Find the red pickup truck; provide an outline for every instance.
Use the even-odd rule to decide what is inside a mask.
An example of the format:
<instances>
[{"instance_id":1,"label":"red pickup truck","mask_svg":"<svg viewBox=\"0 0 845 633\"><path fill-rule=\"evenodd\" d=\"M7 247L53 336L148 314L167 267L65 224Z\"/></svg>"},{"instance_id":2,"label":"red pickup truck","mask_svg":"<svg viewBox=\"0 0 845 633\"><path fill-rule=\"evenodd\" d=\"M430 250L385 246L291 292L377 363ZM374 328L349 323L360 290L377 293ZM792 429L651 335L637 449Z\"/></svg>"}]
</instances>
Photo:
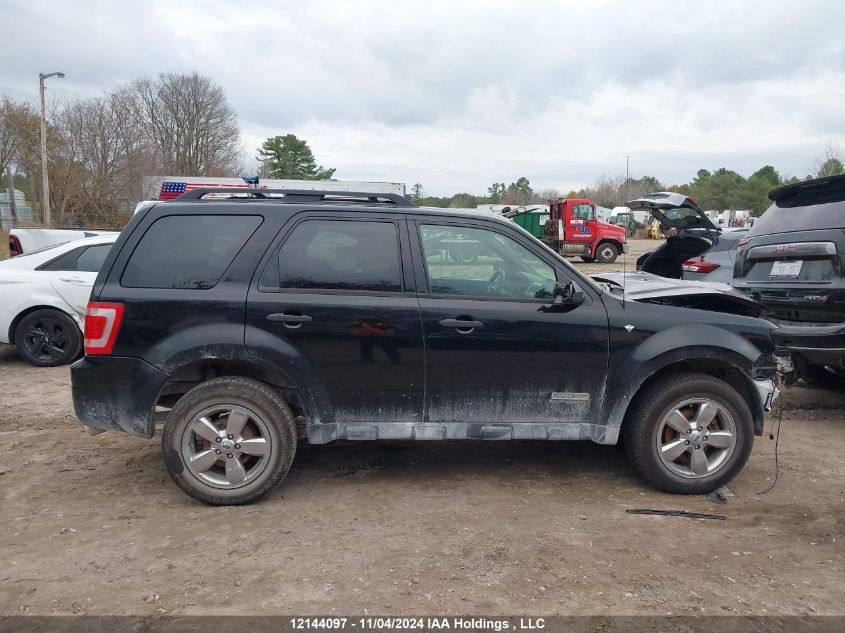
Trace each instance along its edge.
<instances>
[{"instance_id":1,"label":"red pickup truck","mask_svg":"<svg viewBox=\"0 0 845 633\"><path fill-rule=\"evenodd\" d=\"M586 262L613 263L620 252L628 253L628 245L624 228L597 220L595 202L587 199L560 199L550 201L550 216L544 227L542 241L562 255L578 255Z\"/></svg>"}]
</instances>

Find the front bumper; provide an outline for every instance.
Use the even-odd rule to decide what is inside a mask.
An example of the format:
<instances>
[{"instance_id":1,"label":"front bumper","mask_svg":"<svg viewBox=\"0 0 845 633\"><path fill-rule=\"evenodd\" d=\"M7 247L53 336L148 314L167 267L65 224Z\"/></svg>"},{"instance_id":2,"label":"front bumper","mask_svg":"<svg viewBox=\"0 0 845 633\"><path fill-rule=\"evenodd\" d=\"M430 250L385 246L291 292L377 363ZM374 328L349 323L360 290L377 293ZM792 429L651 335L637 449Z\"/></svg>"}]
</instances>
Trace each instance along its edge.
<instances>
[{"instance_id":1,"label":"front bumper","mask_svg":"<svg viewBox=\"0 0 845 633\"><path fill-rule=\"evenodd\" d=\"M780 391L773 380L752 380L761 405L766 412L770 412L775 401L780 396Z\"/></svg>"},{"instance_id":2,"label":"front bumper","mask_svg":"<svg viewBox=\"0 0 845 633\"><path fill-rule=\"evenodd\" d=\"M105 430L119 430L142 437L151 437L154 432L154 412L160 390L169 376L142 360L134 358L107 356L87 356L71 365L72 392L75 412L82 423L90 429Z\"/></svg>"},{"instance_id":3,"label":"front bumper","mask_svg":"<svg viewBox=\"0 0 845 633\"><path fill-rule=\"evenodd\" d=\"M845 367L845 323L827 324L784 324L773 319L780 327L773 331L773 337L778 345L788 350L795 360L811 365L825 365L835 367Z\"/></svg>"},{"instance_id":4,"label":"front bumper","mask_svg":"<svg viewBox=\"0 0 845 633\"><path fill-rule=\"evenodd\" d=\"M627 254L629 251L629 244L627 243L623 243L622 246L622 250L623 254Z\"/></svg>"}]
</instances>

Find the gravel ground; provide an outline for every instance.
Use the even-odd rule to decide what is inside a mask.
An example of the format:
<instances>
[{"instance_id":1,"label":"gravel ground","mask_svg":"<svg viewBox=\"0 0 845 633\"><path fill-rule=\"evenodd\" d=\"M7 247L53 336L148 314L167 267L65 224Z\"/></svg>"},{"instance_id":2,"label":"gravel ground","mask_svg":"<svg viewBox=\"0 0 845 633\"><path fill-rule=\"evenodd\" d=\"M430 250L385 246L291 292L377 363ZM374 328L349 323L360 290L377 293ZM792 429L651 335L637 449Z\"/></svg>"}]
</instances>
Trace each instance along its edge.
<instances>
[{"instance_id":1,"label":"gravel ground","mask_svg":"<svg viewBox=\"0 0 845 633\"><path fill-rule=\"evenodd\" d=\"M0 478L4 528L0 533L0 614L65 614L379 614L842 614L845 571L842 546L845 528L845 393L792 388L786 394L779 448L780 477L773 491L758 495L773 483L775 442L758 437L748 466L730 486L733 495L724 506L702 496L682 497L655 492L631 471L620 448L581 443L372 443L301 446L286 482L261 502L249 507L213 508L192 501L171 483L160 460L159 439L142 440L111 433L90 437L73 418L68 368L36 369L20 361L12 348L0 346ZM727 521L628 515L628 508L674 508L727 515Z\"/></svg>"},{"instance_id":2,"label":"gravel ground","mask_svg":"<svg viewBox=\"0 0 845 633\"><path fill-rule=\"evenodd\" d=\"M620 254L616 261L611 264L599 264L595 263L589 264L584 263L579 257L567 257L567 260L578 268L583 272L590 275L599 273L616 272L621 272L625 267L629 272L636 270L636 259L647 252L654 250L664 242L662 241L643 239L639 240L631 239L629 242L629 252L626 254Z\"/></svg>"}]
</instances>

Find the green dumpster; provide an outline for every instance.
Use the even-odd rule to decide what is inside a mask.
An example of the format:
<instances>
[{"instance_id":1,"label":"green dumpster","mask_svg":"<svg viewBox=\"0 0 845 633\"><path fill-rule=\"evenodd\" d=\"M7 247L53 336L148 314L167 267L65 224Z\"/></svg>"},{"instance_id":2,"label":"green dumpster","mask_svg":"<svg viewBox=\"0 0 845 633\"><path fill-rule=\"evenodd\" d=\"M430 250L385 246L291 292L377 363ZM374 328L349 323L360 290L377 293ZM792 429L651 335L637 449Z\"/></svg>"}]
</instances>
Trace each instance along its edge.
<instances>
[{"instance_id":1,"label":"green dumpster","mask_svg":"<svg viewBox=\"0 0 845 633\"><path fill-rule=\"evenodd\" d=\"M551 215L547 209L539 210L540 209L514 215L511 219L517 224L526 230L534 236L538 238L542 237L545 225Z\"/></svg>"}]
</instances>

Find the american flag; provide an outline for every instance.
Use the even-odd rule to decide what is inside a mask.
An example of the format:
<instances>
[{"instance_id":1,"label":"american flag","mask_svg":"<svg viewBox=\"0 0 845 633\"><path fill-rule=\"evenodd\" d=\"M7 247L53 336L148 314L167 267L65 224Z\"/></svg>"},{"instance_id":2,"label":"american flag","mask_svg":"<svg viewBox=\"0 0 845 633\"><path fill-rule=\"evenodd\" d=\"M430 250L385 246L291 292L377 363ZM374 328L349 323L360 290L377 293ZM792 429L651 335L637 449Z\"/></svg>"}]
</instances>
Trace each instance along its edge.
<instances>
[{"instance_id":1,"label":"american flag","mask_svg":"<svg viewBox=\"0 0 845 633\"><path fill-rule=\"evenodd\" d=\"M254 185L243 184L207 183L178 182L176 181L164 181L161 186L159 196L159 201L168 201L177 198L184 193L200 187L249 187Z\"/></svg>"}]
</instances>

